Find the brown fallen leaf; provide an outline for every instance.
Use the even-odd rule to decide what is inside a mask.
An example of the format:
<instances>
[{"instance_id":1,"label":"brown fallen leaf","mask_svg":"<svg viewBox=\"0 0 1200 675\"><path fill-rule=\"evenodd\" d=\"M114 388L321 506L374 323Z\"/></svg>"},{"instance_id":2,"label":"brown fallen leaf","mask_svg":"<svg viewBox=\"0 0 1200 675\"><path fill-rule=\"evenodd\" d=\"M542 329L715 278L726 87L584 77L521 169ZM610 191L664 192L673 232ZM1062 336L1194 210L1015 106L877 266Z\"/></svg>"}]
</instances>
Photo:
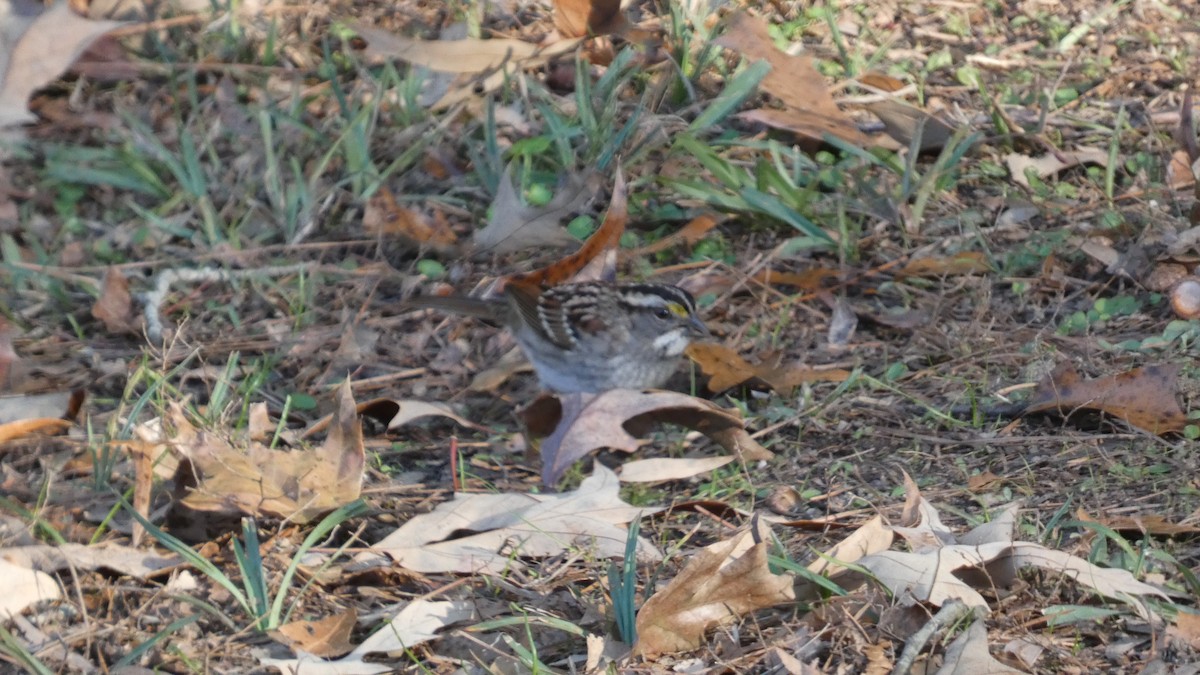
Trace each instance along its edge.
<instances>
[{"instance_id":1,"label":"brown fallen leaf","mask_svg":"<svg viewBox=\"0 0 1200 675\"><path fill-rule=\"evenodd\" d=\"M951 256L918 258L910 261L896 273L897 278L914 277L942 277L983 274L993 271L991 263L986 254L976 251L966 251Z\"/></svg>"},{"instance_id":2,"label":"brown fallen leaf","mask_svg":"<svg viewBox=\"0 0 1200 675\"><path fill-rule=\"evenodd\" d=\"M777 128L785 129L819 142L828 134L858 146L878 145L878 141L863 134L854 122L840 110L829 91L824 78L817 69L811 57L790 55L776 48L765 21L741 11L731 17L726 32L715 40L714 44L733 50L752 60L766 60L771 66L771 70L761 82L761 88L784 103L785 109L760 109L742 113L741 117Z\"/></svg>"},{"instance_id":3,"label":"brown fallen leaf","mask_svg":"<svg viewBox=\"0 0 1200 675\"><path fill-rule=\"evenodd\" d=\"M1078 410L1096 410L1120 418L1135 427L1159 435L1181 431L1189 422L1187 415L1180 407L1177 398L1177 382L1180 364L1155 365L1138 368L1122 373L1084 381L1071 364L1064 364L1039 382L1031 396L1026 412L1058 411L1068 415Z\"/></svg>"},{"instance_id":4,"label":"brown fallen leaf","mask_svg":"<svg viewBox=\"0 0 1200 675\"><path fill-rule=\"evenodd\" d=\"M169 419L176 433L169 443L182 460L176 473L176 482L185 492L182 503L193 510L225 514L270 515L303 524L358 498L361 491L365 461L361 421L360 423L348 380L338 391L338 406L325 441L320 447L287 451L252 442L236 445L212 432L196 429L188 422L180 406L174 404Z\"/></svg>"},{"instance_id":5,"label":"brown fallen leaf","mask_svg":"<svg viewBox=\"0 0 1200 675\"><path fill-rule=\"evenodd\" d=\"M622 557L629 537L627 523L661 511L661 507L637 506L621 501L619 481L613 471L599 464L592 475L584 479L576 490L562 493L533 492L459 493L430 512L412 517L355 559L359 564L384 553L398 565L414 572L505 575L525 567L524 560L560 555L570 549L585 549L596 559ZM647 538L638 537L637 558L642 561L661 561L662 555Z\"/></svg>"},{"instance_id":6,"label":"brown fallen leaf","mask_svg":"<svg viewBox=\"0 0 1200 675\"><path fill-rule=\"evenodd\" d=\"M919 108L904 103L894 99L888 99L865 104L866 108L878 117L884 123L887 133L900 144L907 147L919 136L919 152L935 152L941 150L955 134L955 129L948 123Z\"/></svg>"},{"instance_id":7,"label":"brown fallen leaf","mask_svg":"<svg viewBox=\"0 0 1200 675\"><path fill-rule=\"evenodd\" d=\"M1076 511L1076 518L1083 522L1095 522L1117 531L1127 533L1131 532L1154 536L1171 537L1181 535L1189 535L1200 532L1200 527L1170 522L1162 516L1157 514L1144 514L1132 516L1121 516L1093 518L1081 508Z\"/></svg>"},{"instance_id":8,"label":"brown fallen leaf","mask_svg":"<svg viewBox=\"0 0 1200 675\"><path fill-rule=\"evenodd\" d=\"M270 633L271 637L295 650L305 652L321 658L339 657L352 651L355 646L350 639L358 619L356 610L352 608L346 612L329 616L315 621L294 621L283 625Z\"/></svg>"},{"instance_id":9,"label":"brown fallen leaf","mask_svg":"<svg viewBox=\"0 0 1200 675\"><path fill-rule=\"evenodd\" d=\"M628 28L628 22L620 10L621 0L554 0L554 20L555 26L561 35L568 38L595 36L613 33L619 34Z\"/></svg>"},{"instance_id":10,"label":"brown fallen leaf","mask_svg":"<svg viewBox=\"0 0 1200 675\"><path fill-rule=\"evenodd\" d=\"M103 322L107 330L112 333L125 333L136 332L132 299L127 278L115 267L108 267L101 288L101 295L94 304L91 311L93 317Z\"/></svg>"},{"instance_id":11,"label":"brown fallen leaf","mask_svg":"<svg viewBox=\"0 0 1200 675\"><path fill-rule=\"evenodd\" d=\"M698 648L708 630L728 624L756 610L794 601L793 579L791 574L773 574L768 567L768 554L773 535L762 521L755 517L750 527L728 540L716 543L691 556L684 568L666 587L649 598L638 612L636 620L637 641L632 654L645 658Z\"/></svg>"},{"instance_id":12,"label":"brown fallen leaf","mask_svg":"<svg viewBox=\"0 0 1200 675\"><path fill-rule=\"evenodd\" d=\"M676 392L653 390L612 390L597 394L544 395L520 413L532 438L541 437L542 477L545 485L554 485L574 462L603 447L631 453L643 444L634 434L640 434L652 424L667 423L681 425L704 433L723 447L749 460L769 459L775 455L750 438L741 419L735 412L723 409L711 402Z\"/></svg>"},{"instance_id":13,"label":"brown fallen leaf","mask_svg":"<svg viewBox=\"0 0 1200 675\"><path fill-rule=\"evenodd\" d=\"M379 237L403 237L420 244L425 244L438 248L446 248L457 242L457 237L445 221L432 220L409 208L400 205L391 190L382 186L371 198L365 207L362 221L364 230L371 235Z\"/></svg>"},{"instance_id":14,"label":"brown fallen leaf","mask_svg":"<svg viewBox=\"0 0 1200 675\"><path fill-rule=\"evenodd\" d=\"M842 369L832 369L818 370L798 364L787 366L772 366L765 364L751 364L743 359L734 351L722 345L714 343L692 343L684 353L701 367L702 372L710 378L706 388L713 392L723 391L756 378L778 392L786 392L802 384L812 382L843 382L849 377L849 371Z\"/></svg>"},{"instance_id":15,"label":"brown fallen leaf","mask_svg":"<svg viewBox=\"0 0 1200 675\"><path fill-rule=\"evenodd\" d=\"M694 218L679 230L648 245L634 250L621 252L620 259L625 260L642 257L666 250L681 243L687 246L691 246L701 240L713 229L723 221L725 217L712 214L704 214Z\"/></svg>"}]
</instances>

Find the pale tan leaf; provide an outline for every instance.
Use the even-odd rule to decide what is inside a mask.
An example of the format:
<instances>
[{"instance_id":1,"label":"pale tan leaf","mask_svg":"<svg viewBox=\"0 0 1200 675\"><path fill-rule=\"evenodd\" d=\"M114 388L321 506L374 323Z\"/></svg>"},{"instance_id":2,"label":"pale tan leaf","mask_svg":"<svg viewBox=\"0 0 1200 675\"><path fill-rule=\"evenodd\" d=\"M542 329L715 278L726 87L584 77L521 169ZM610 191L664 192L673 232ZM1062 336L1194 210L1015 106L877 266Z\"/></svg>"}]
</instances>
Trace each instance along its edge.
<instances>
[{"instance_id":1,"label":"pale tan leaf","mask_svg":"<svg viewBox=\"0 0 1200 675\"><path fill-rule=\"evenodd\" d=\"M662 510L654 507L635 507L619 499L619 481L612 471L602 466L598 467L575 491L555 494L458 494L453 500L440 504L433 512L414 517L371 548L375 551L385 553L406 569L426 573L478 573L501 574L506 570L523 566L518 558L535 558L556 555L573 546L588 549L593 556L607 558L623 556L627 534L626 524L637 518ZM661 559L661 555L647 539L639 538L638 558L651 561Z\"/></svg>"},{"instance_id":2,"label":"pale tan leaf","mask_svg":"<svg viewBox=\"0 0 1200 675\"><path fill-rule=\"evenodd\" d=\"M735 457L731 456L722 457L686 458L655 458L628 462L621 466L620 481L626 483L650 483L685 479L714 470L734 461Z\"/></svg>"},{"instance_id":3,"label":"pale tan leaf","mask_svg":"<svg viewBox=\"0 0 1200 675\"><path fill-rule=\"evenodd\" d=\"M45 600L56 600L62 596L61 590L54 578L43 572L10 562L0 555L0 618L7 618L9 614L18 614L34 603ZM4 549L0 549L0 554L4 553Z\"/></svg>"},{"instance_id":4,"label":"pale tan leaf","mask_svg":"<svg viewBox=\"0 0 1200 675\"><path fill-rule=\"evenodd\" d=\"M0 90L0 129L37 119L27 109L28 100L35 91L49 84L58 77L100 36L124 24L123 22L88 20L74 13L66 0L59 0L47 9L42 3L28 0L12 0L0 7L0 74L3 80Z\"/></svg>"},{"instance_id":5,"label":"pale tan leaf","mask_svg":"<svg viewBox=\"0 0 1200 675\"><path fill-rule=\"evenodd\" d=\"M1108 160L1108 152L1099 148L1081 146L1069 151L1065 150L1033 157L1014 152L1004 158L1013 180L1024 187L1030 187L1027 171L1032 170L1033 174L1040 178L1048 177L1068 168L1085 164L1095 164L1106 167Z\"/></svg>"},{"instance_id":6,"label":"pale tan leaf","mask_svg":"<svg viewBox=\"0 0 1200 675\"><path fill-rule=\"evenodd\" d=\"M791 574L774 574L770 571L767 560L772 535L764 523L756 519L754 529L748 528L731 539L711 545L690 557L685 567L666 587L649 598L639 611L636 621L638 639L633 653L649 659L655 655L693 649L699 646L706 632L721 625L727 625L754 611L795 600Z\"/></svg>"},{"instance_id":7,"label":"pale tan leaf","mask_svg":"<svg viewBox=\"0 0 1200 675\"><path fill-rule=\"evenodd\" d=\"M414 64L445 72L477 74L532 57L539 49L535 44L519 40L499 38L484 40L473 39L449 40L425 40L401 36L379 28L353 23L349 27L368 42L365 53L368 58L385 59L395 58Z\"/></svg>"}]
</instances>

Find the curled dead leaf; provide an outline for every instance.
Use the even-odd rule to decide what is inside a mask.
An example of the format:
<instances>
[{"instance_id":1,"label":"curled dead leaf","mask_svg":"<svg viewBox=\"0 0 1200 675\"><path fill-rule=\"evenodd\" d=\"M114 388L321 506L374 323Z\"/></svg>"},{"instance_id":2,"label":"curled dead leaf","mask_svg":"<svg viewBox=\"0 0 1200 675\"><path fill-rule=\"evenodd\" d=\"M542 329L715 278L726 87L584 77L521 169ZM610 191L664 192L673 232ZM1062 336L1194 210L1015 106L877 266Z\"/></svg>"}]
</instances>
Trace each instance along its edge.
<instances>
[{"instance_id":1,"label":"curled dead leaf","mask_svg":"<svg viewBox=\"0 0 1200 675\"><path fill-rule=\"evenodd\" d=\"M748 460L768 459L775 456L750 437L736 412L723 409L711 402L676 392L653 390L612 390L598 394L582 394L544 395L520 413L532 438L543 437L540 448L543 463L542 474L544 485L554 485L574 462L601 448L633 453L643 442L636 438L654 424L667 423L681 425L703 433L725 448Z\"/></svg>"},{"instance_id":2,"label":"curled dead leaf","mask_svg":"<svg viewBox=\"0 0 1200 675\"><path fill-rule=\"evenodd\" d=\"M1100 411L1115 416L1140 429L1159 435L1181 431L1189 422L1187 415L1180 407L1177 399L1179 364L1153 365L1091 380L1084 380L1070 364L1064 364L1039 382L1030 398L1026 412L1058 411L1068 415L1078 410Z\"/></svg>"},{"instance_id":3,"label":"curled dead leaf","mask_svg":"<svg viewBox=\"0 0 1200 675\"><path fill-rule=\"evenodd\" d=\"M721 625L726 625L756 610L794 601L792 574L773 574L767 562L773 534L760 519L754 519L750 527L728 540L716 543L691 556L684 568L666 587L649 598L638 612L636 622L638 640L632 653L645 658L697 648L708 631Z\"/></svg>"}]
</instances>

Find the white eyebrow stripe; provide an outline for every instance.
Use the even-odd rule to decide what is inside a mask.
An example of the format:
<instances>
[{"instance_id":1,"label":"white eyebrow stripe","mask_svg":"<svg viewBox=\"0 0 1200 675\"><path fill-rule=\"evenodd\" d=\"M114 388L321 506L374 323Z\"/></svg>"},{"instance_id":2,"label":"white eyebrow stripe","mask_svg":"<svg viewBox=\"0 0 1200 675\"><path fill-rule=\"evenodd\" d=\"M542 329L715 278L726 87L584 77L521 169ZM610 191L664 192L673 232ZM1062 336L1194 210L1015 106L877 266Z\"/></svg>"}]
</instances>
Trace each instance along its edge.
<instances>
[{"instance_id":1,"label":"white eyebrow stripe","mask_svg":"<svg viewBox=\"0 0 1200 675\"><path fill-rule=\"evenodd\" d=\"M629 294L622 298L622 301L630 305L638 307L660 307L665 306L672 301L655 294L639 294Z\"/></svg>"}]
</instances>

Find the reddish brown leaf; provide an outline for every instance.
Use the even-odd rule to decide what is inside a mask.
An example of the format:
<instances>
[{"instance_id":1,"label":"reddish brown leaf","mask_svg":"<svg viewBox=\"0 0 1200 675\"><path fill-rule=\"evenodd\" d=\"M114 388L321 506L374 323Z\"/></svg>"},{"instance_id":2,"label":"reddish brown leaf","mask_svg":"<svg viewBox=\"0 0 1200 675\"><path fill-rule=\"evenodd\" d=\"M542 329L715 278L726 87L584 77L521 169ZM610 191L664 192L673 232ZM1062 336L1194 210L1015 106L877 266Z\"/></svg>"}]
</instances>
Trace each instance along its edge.
<instances>
[{"instance_id":1,"label":"reddish brown leaf","mask_svg":"<svg viewBox=\"0 0 1200 675\"><path fill-rule=\"evenodd\" d=\"M334 615L315 621L295 621L281 626L275 631L270 632L272 637L296 650L300 650L321 658L339 657L352 651L355 645L349 640L358 619L356 610L352 608L346 612Z\"/></svg>"},{"instance_id":2,"label":"reddish brown leaf","mask_svg":"<svg viewBox=\"0 0 1200 675\"><path fill-rule=\"evenodd\" d=\"M992 266L988 258L984 253L975 251L968 251L945 257L935 257L919 258L912 260L897 272L897 277L937 277L956 276L987 273L993 270Z\"/></svg>"},{"instance_id":3,"label":"reddish brown leaf","mask_svg":"<svg viewBox=\"0 0 1200 675\"><path fill-rule=\"evenodd\" d=\"M1181 366L1174 364L1149 366L1110 376L1084 381L1072 366L1065 364L1039 382L1031 398L1027 412L1041 412L1056 410L1068 414L1080 409L1101 411L1122 419L1133 426L1155 434L1163 434L1181 431L1188 423L1187 414L1180 408L1177 398L1177 376Z\"/></svg>"},{"instance_id":4,"label":"reddish brown leaf","mask_svg":"<svg viewBox=\"0 0 1200 675\"><path fill-rule=\"evenodd\" d=\"M432 220L411 209L400 205L391 190L382 186L368 202L363 215L363 228L369 234L379 237L404 237L420 244L427 244L441 248L447 247L457 242L457 237L444 220Z\"/></svg>"},{"instance_id":5,"label":"reddish brown leaf","mask_svg":"<svg viewBox=\"0 0 1200 675\"><path fill-rule=\"evenodd\" d=\"M114 333L126 333L135 331L134 314L132 307L132 297L129 291L128 279L115 267L110 267L105 274L102 286L101 294L92 308L93 317L103 322L108 331Z\"/></svg>"},{"instance_id":6,"label":"reddish brown leaf","mask_svg":"<svg viewBox=\"0 0 1200 675\"><path fill-rule=\"evenodd\" d=\"M723 391L756 378L776 391L786 392L801 384L812 382L842 382L848 378L849 372L843 369L818 370L798 364L786 366L774 366L766 364L750 364L732 350L717 343L694 343L688 347L686 353L710 379L707 386L713 392Z\"/></svg>"},{"instance_id":7,"label":"reddish brown leaf","mask_svg":"<svg viewBox=\"0 0 1200 675\"><path fill-rule=\"evenodd\" d=\"M748 59L768 61L773 66L761 83L763 89L780 100L786 109L761 109L742 114L747 118L778 128L786 129L816 141L822 141L825 135L829 134L856 145L865 146L875 144L873 140L864 135L850 119L840 110L829 91L824 79L809 56L793 56L777 49L763 20L741 12L732 16L727 31L713 43L737 51Z\"/></svg>"}]
</instances>

